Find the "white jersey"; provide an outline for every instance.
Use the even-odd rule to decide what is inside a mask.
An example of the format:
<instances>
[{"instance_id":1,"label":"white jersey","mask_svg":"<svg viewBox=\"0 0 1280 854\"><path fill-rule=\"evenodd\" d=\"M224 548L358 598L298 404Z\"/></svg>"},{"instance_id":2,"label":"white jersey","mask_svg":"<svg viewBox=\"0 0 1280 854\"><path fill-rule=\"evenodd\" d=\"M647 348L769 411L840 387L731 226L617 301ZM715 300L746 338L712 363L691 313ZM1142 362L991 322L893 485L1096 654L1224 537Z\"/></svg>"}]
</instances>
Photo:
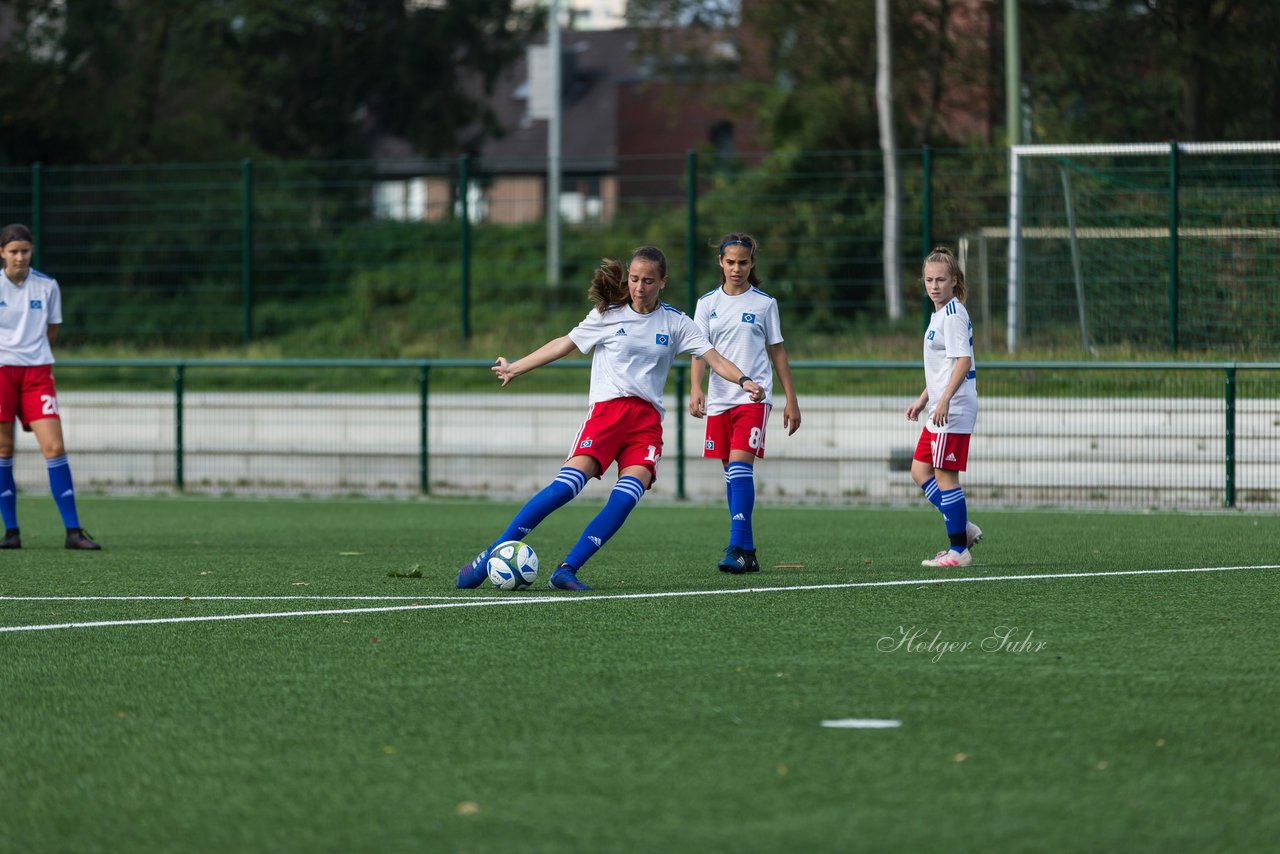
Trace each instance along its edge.
<instances>
[{"instance_id":1,"label":"white jersey","mask_svg":"<svg viewBox=\"0 0 1280 854\"><path fill-rule=\"evenodd\" d=\"M932 433L973 433L978 411L978 400L976 388L976 364L974 357L972 326L967 310L958 299L953 298L933 314L924 338L924 365L928 398L929 421L926 428ZM939 398L950 382L955 360L967 357L971 362L966 379L952 397L945 426L939 427L933 423L932 414Z\"/></svg>"},{"instance_id":2,"label":"white jersey","mask_svg":"<svg viewBox=\"0 0 1280 854\"><path fill-rule=\"evenodd\" d=\"M712 348L705 335L686 314L665 303L660 303L658 308L647 314L639 314L628 304L606 309L603 314L593 309L568 336L583 354L593 350L589 404L625 397L637 397L649 401L664 417L663 392L673 360L678 355L690 354L700 356Z\"/></svg>"},{"instance_id":3,"label":"white jersey","mask_svg":"<svg viewBox=\"0 0 1280 854\"><path fill-rule=\"evenodd\" d=\"M697 303L694 320L717 351L736 365L766 391L762 403L772 405L773 369L767 346L783 342L777 301L754 286L740 295L728 295L722 286L702 296ZM752 402L750 394L735 383L711 372L707 396L707 413L719 414L739 405Z\"/></svg>"},{"instance_id":4,"label":"white jersey","mask_svg":"<svg viewBox=\"0 0 1280 854\"><path fill-rule=\"evenodd\" d=\"M54 358L47 334L47 326L62 324L62 319L59 286L55 279L32 269L21 285L14 284L4 273L0 271L0 364L11 366L39 366L54 364Z\"/></svg>"}]
</instances>

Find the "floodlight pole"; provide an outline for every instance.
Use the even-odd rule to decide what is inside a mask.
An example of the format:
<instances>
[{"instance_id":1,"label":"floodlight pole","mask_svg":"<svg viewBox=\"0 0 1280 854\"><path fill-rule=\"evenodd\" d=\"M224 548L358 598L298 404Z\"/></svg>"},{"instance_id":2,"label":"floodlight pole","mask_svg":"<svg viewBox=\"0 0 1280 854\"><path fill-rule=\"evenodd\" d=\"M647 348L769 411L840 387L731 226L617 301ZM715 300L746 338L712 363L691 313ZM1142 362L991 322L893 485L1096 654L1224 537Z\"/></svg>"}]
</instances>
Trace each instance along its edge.
<instances>
[{"instance_id":1,"label":"floodlight pole","mask_svg":"<svg viewBox=\"0 0 1280 854\"><path fill-rule=\"evenodd\" d=\"M1005 0L1004 5L1005 37L1007 145L1011 148L1020 144L1020 128L1022 119L1021 100L1019 19L1018 0Z\"/></svg>"},{"instance_id":2,"label":"floodlight pole","mask_svg":"<svg viewBox=\"0 0 1280 854\"><path fill-rule=\"evenodd\" d=\"M1007 145L1009 149L1009 211L1008 234L1009 246L1007 292L1007 351L1012 353L1017 351L1022 303L1026 295L1021 293L1019 246L1020 210L1018 165L1015 149L1020 143L1021 111L1020 52L1018 0L1004 0L1005 37Z\"/></svg>"},{"instance_id":3,"label":"floodlight pole","mask_svg":"<svg viewBox=\"0 0 1280 854\"><path fill-rule=\"evenodd\" d=\"M559 284L561 268L560 254L561 242L560 213L561 178L561 117L562 109L561 50L559 0L549 0L548 33L549 72L551 95L547 143L548 152L546 214L547 226L546 275L548 289L556 289Z\"/></svg>"}]
</instances>

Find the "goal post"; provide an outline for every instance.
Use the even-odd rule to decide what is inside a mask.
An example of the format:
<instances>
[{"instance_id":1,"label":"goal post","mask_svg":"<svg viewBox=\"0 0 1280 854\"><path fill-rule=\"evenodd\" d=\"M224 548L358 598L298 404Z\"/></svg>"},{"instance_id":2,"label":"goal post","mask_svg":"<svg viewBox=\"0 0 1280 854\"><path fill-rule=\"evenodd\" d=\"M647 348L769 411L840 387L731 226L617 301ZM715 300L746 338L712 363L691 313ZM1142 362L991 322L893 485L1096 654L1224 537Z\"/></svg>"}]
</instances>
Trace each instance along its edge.
<instances>
[{"instance_id":1,"label":"goal post","mask_svg":"<svg viewBox=\"0 0 1280 854\"><path fill-rule=\"evenodd\" d=\"M1010 148L1007 229L984 229L987 237L1008 236L1006 341L1009 352L1016 352L1038 326L1065 334L1070 316L1086 352L1096 343L1139 342L1176 349L1239 342L1239 328L1265 329L1272 319L1251 318L1257 304L1252 288L1266 281L1280 256L1280 142L1171 144L1021 145Z\"/></svg>"}]
</instances>

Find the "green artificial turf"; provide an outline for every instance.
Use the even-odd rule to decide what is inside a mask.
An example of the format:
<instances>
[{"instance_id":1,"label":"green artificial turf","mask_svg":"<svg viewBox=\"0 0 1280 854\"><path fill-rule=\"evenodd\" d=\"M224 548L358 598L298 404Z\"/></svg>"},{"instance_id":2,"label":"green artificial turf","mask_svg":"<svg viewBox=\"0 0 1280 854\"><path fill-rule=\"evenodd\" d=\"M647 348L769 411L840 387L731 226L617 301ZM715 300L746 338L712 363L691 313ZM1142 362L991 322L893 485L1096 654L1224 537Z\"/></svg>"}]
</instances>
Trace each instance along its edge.
<instances>
[{"instance_id":1,"label":"green artificial turf","mask_svg":"<svg viewBox=\"0 0 1280 854\"><path fill-rule=\"evenodd\" d=\"M926 569L919 562L946 543L933 508L756 507L756 535L764 572L736 577L715 570L728 528L723 508L645 502L580 575L596 590L573 595L545 589L547 575L600 505L586 496L552 516L528 538L545 564L537 587L514 593L454 590L454 572L504 527L516 506L484 502L89 497L80 511L104 552L68 553L50 500L22 499L23 550L0 554L0 851L193 851L1258 851L1280 838L1274 799L1280 780L1280 620L1275 615L1280 568L1173 573L1167 570L1274 565L1280 520L1263 515L971 510L987 533L970 568ZM831 729L824 720L899 720L893 729Z\"/></svg>"}]
</instances>

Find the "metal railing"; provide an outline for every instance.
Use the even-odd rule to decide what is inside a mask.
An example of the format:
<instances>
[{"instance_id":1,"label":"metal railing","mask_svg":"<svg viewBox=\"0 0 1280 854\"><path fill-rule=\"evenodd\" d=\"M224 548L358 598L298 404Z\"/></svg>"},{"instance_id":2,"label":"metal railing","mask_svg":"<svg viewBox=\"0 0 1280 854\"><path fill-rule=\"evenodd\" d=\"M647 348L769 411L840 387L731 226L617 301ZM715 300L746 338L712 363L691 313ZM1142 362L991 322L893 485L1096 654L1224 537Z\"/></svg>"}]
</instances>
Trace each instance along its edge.
<instances>
[{"instance_id":1,"label":"metal railing","mask_svg":"<svg viewBox=\"0 0 1280 854\"><path fill-rule=\"evenodd\" d=\"M67 444L81 487L105 490L171 489L191 491L526 496L546 483L586 413L586 360L560 361L498 392L484 360L137 360L70 359L57 363ZM1280 363L1071 363L978 362L981 409L965 480L966 493L989 504L1046 504L1181 508L1275 508L1280 499ZM787 437L776 415L756 477L761 496L771 500L833 503L918 501L907 471L921 425L905 421L905 408L924 385L917 362L798 361L792 364L804 418L800 431ZM666 446L655 493L675 499L720 500L724 489L719 465L701 458L702 424L687 414L687 365L674 369L667 393ZM19 461L20 486L36 488L43 468ZM19 441L19 456L38 454L29 441Z\"/></svg>"}]
</instances>

